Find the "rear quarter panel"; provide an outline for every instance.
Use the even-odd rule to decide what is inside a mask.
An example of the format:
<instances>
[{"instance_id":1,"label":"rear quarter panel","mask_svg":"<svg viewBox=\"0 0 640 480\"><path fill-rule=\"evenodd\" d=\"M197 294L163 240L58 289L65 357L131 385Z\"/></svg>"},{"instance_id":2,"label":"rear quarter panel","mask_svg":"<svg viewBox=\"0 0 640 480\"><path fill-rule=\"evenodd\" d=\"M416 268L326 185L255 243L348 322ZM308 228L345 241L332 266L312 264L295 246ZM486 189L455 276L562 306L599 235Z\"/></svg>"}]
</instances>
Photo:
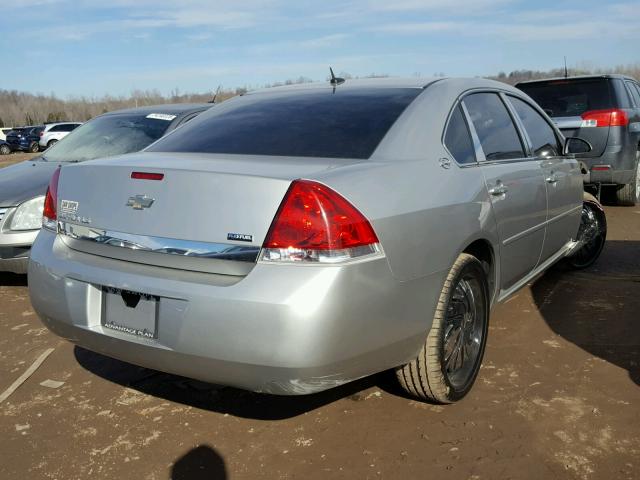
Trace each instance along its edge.
<instances>
[{"instance_id":1,"label":"rear quarter panel","mask_svg":"<svg viewBox=\"0 0 640 480\"><path fill-rule=\"evenodd\" d=\"M394 276L401 281L408 281L435 273L449 270L457 257L469 244L478 239L485 239L492 245L494 256L498 256L496 227L489 198L480 169L475 165L462 167L457 165L444 147L441 140L445 123L451 109L467 83L453 80L432 85L416 99L394 125L374 154L370 162L354 165L325 173L318 178L347 197L371 221L385 252ZM438 161L442 158L452 159L451 168L443 168Z\"/></svg>"}]
</instances>

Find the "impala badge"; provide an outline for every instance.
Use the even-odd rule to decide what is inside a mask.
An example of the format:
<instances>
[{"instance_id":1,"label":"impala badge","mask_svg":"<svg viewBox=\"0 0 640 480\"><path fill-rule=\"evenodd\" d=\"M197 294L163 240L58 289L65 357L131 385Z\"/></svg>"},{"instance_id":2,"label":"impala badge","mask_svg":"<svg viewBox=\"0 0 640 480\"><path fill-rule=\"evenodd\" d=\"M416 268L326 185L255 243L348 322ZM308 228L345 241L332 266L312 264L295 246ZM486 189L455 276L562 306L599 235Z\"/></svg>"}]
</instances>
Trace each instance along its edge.
<instances>
[{"instance_id":1,"label":"impala badge","mask_svg":"<svg viewBox=\"0 0 640 480\"><path fill-rule=\"evenodd\" d=\"M145 195L136 195L128 198L126 206L131 207L136 210L140 210L151 207L155 200L155 199L149 197Z\"/></svg>"}]
</instances>

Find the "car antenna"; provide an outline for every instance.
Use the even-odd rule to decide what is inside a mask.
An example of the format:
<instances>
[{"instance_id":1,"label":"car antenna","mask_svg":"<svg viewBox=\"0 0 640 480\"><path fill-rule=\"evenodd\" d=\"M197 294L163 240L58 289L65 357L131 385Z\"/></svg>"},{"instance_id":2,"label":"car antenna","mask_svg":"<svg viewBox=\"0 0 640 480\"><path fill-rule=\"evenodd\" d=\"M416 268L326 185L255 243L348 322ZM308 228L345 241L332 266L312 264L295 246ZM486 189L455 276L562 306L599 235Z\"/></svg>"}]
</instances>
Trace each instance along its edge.
<instances>
[{"instance_id":1,"label":"car antenna","mask_svg":"<svg viewBox=\"0 0 640 480\"><path fill-rule=\"evenodd\" d=\"M206 103L210 103L215 104L216 102L217 97L221 89L221 86L219 85L214 93L214 94L211 100Z\"/></svg>"},{"instance_id":2,"label":"car antenna","mask_svg":"<svg viewBox=\"0 0 640 480\"><path fill-rule=\"evenodd\" d=\"M568 78L567 60L567 58L568 57L564 56L564 77L565 79Z\"/></svg>"},{"instance_id":3,"label":"car antenna","mask_svg":"<svg viewBox=\"0 0 640 480\"><path fill-rule=\"evenodd\" d=\"M331 76L330 83L333 87L334 94L335 92L335 87L345 82L345 79L340 77L336 77L333 71L332 67L329 67Z\"/></svg>"}]
</instances>

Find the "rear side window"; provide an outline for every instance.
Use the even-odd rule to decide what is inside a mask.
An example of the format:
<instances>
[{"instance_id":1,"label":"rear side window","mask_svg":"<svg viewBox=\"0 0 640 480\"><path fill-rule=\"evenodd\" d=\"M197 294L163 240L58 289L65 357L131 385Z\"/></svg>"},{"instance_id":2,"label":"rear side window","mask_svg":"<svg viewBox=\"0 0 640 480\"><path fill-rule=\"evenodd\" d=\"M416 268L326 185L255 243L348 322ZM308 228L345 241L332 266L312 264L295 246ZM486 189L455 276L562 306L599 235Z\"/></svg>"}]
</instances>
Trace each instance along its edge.
<instances>
[{"instance_id":1,"label":"rear side window","mask_svg":"<svg viewBox=\"0 0 640 480\"><path fill-rule=\"evenodd\" d=\"M460 105L458 105L453 112L446 130L444 144L454 158L460 164L471 164L476 162L475 152L474 148L465 118Z\"/></svg>"},{"instance_id":2,"label":"rear side window","mask_svg":"<svg viewBox=\"0 0 640 480\"><path fill-rule=\"evenodd\" d=\"M509 99L514 107L518 116L522 122L533 145L534 154L538 157L550 157L559 155L561 150L558 140L553 129L545 119L533 108L525 102L515 97L509 96Z\"/></svg>"},{"instance_id":3,"label":"rear side window","mask_svg":"<svg viewBox=\"0 0 640 480\"><path fill-rule=\"evenodd\" d=\"M626 84L636 107L640 107L640 94L637 87L634 83L630 82L626 82Z\"/></svg>"},{"instance_id":4,"label":"rear side window","mask_svg":"<svg viewBox=\"0 0 640 480\"><path fill-rule=\"evenodd\" d=\"M481 144L486 160L499 160L521 158L525 156L521 142L515 126L504 104L497 94L491 93L479 93L466 96L464 101Z\"/></svg>"},{"instance_id":5,"label":"rear side window","mask_svg":"<svg viewBox=\"0 0 640 480\"><path fill-rule=\"evenodd\" d=\"M518 85L518 88L526 93L541 106L544 111L551 117L562 117L581 116L585 111L614 108L611 96L608 79L600 79L574 80L562 80Z\"/></svg>"},{"instance_id":6,"label":"rear side window","mask_svg":"<svg viewBox=\"0 0 640 480\"><path fill-rule=\"evenodd\" d=\"M58 132L63 131L63 125L57 125L52 127L48 130L51 132Z\"/></svg>"},{"instance_id":7,"label":"rear side window","mask_svg":"<svg viewBox=\"0 0 640 480\"><path fill-rule=\"evenodd\" d=\"M422 89L402 88L352 89L338 87L334 93L333 89L290 91L283 93L273 93L248 95L225 102L201 115L151 147L149 151L186 152L281 156L350 158L364 159L369 158L385 135L407 106L421 93Z\"/></svg>"}]
</instances>

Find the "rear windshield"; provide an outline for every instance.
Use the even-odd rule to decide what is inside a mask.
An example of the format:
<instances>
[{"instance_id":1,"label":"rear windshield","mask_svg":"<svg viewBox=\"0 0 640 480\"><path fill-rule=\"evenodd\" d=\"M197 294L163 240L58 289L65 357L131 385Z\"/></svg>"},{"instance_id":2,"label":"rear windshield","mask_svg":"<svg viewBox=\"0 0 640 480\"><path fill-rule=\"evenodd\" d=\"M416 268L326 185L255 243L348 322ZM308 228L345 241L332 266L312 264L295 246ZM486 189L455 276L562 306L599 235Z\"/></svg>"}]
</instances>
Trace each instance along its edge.
<instances>
[{"instance_id":1,"label":"rear windshield","mask_svg":"<svg viewBox=\"0 0 640 480\"><path fill-rule=\"evenodd\" d=\"M155 144L149 151L210 153L281 156L348 158L366 159L370 157L384 136L407 106L421 93L422 89L342 89L338 87L334 93L331 89L316 91L305 91L251 95L235 98L214 108Z\"/></svg>"},{"instance_id":2,"label":"rear windshield","mask_svg":"<svg viewBox=\"0 0 640 480\"><path fill-rule=\"evenodd\" d=\"M78 162L140 151L159 138L165 133L171 122L170 120L152 118L142 115L115 114L98 117L76 128L68 135L45 152L44 157L47 161L60 162Z\"/></svg>"},{"instance_id":3,"label":"rear windshield","mask_svg":"<svg viewBox=\"0 0 640 480\"><path fill-rule=\"evenodd\" d=\"M549 116L554 117L580 116L586 111L613 108L608 79L574 80L562 80L518 85L518 88L525 92L541 106Z\"/></svg>"}]
</instances>

